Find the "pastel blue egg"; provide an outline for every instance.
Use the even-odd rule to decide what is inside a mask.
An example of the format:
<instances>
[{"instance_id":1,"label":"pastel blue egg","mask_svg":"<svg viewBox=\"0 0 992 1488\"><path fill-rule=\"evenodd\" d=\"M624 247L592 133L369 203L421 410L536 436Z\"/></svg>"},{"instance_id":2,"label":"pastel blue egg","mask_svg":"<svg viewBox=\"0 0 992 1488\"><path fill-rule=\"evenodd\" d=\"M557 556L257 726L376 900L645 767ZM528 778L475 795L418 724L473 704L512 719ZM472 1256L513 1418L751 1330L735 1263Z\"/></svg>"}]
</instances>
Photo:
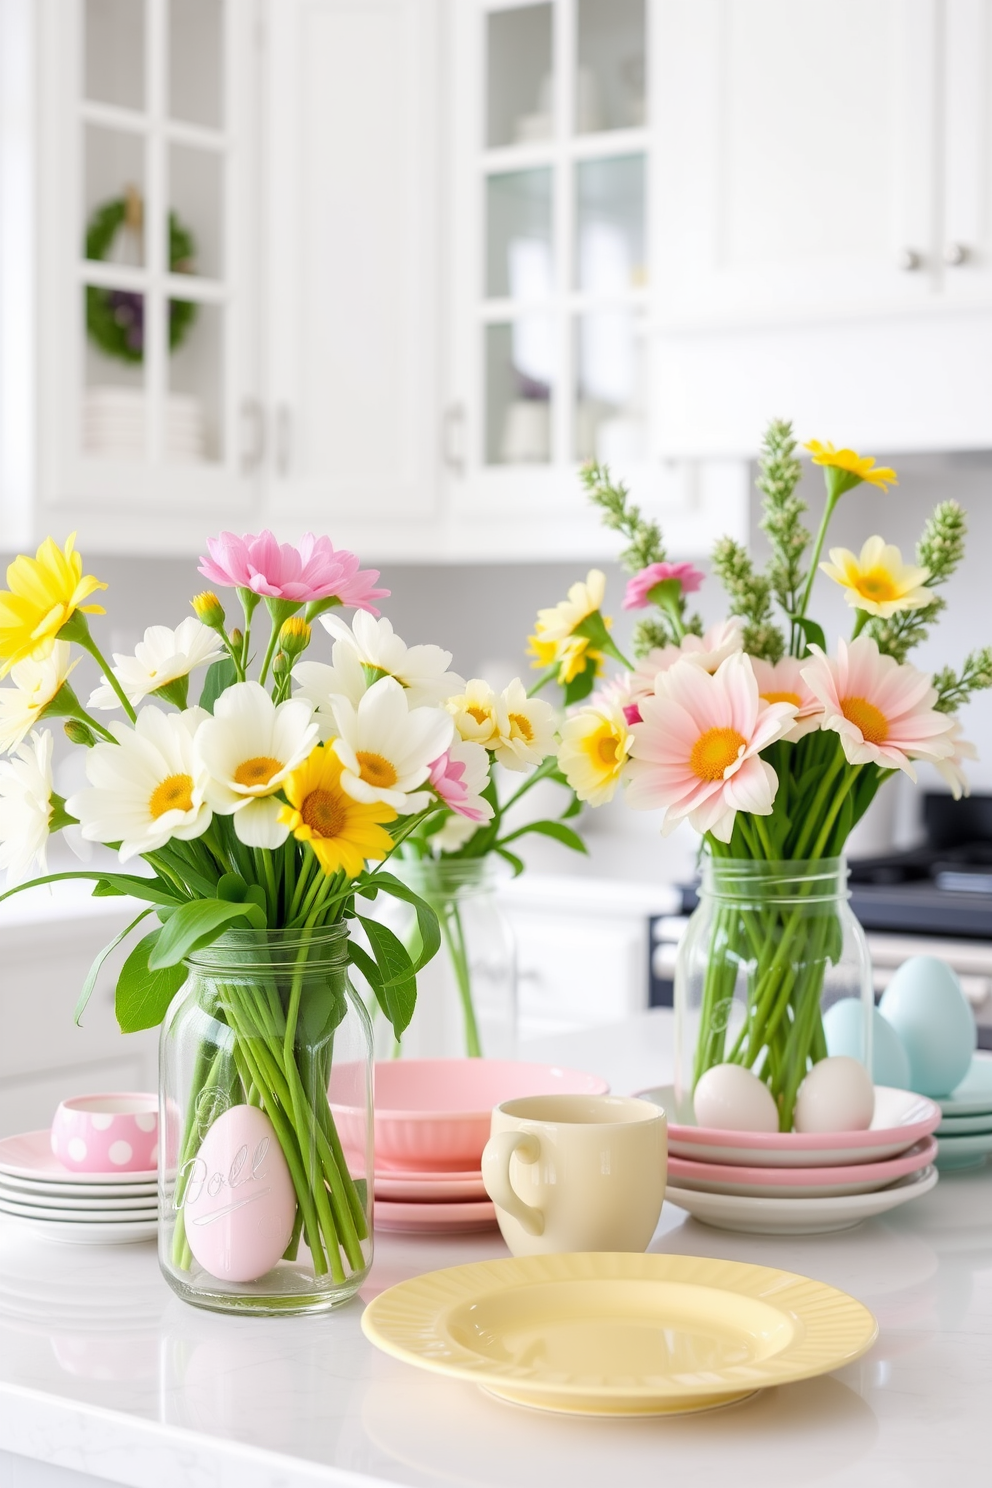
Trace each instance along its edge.
<instances>
[{"instance_id":1,"label":"pastel blue egg","mask_svg":"<svg viewBox=\"0 0 992 1488\"><path fill-rule=\"evenodd\" d=\"M872 1078L876 1085L905 1089L911 1089L909 1057L895 1028L873 1007L872 1014ZM824 1015L823 1022L829 1055L844 1055L863 1060L863 1007L860 999L846 998L835 1002Z\"/></svg>"},{"instance_id":2,"label":"pastel blue egg","mask_svg":"<svg viewBox=\"0 0 992 1488\"><path fill-rule=\"evenodd\" d=\"M936 957L916 956L905 961L894 974L881 999L880 1012L897 1032L909 1057L911 1088L924 1095L942 1097L951 1093L967 1073L977 1041L975 1017L955 973L945 962Z\"/></svg>"}]
</instances>

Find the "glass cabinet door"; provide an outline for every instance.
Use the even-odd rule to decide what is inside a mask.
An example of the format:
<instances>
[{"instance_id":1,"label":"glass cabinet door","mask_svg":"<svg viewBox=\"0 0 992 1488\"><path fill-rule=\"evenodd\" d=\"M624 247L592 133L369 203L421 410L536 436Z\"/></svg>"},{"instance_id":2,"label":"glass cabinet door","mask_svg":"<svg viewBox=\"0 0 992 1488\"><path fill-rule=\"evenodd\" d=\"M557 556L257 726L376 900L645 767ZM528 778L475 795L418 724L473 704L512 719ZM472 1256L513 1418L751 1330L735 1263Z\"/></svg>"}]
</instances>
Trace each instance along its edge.
<instances>
[{"instance_id":1,"label":"glass cabinet door","mask_svg":"<svg viewBox=\"0 0 992 1488\"><path fill-rule=\"evenodd\" d=\"M476 189L482 224L478 243L475 365L481 392L477 455L481 466L553 467L595 457L627 463L643 458L647 276L647 227L646 0L479 0L484 103L477 126Z\"/></svg>"},{"instance_id":2,"label":"glass cabinet door","mask_svg":"<svg viewBox=\"0 0 992 1488\"><path fill-rule=\"evenodd\" d=\"M229 255L232 137L228 112L231 0L82 0L79 120L82 145L79 238L83 349L79 398L79 450L86 460L220 468L230 463L232 418L229 382L232 273Z\"/></svg>"}]
</instances>

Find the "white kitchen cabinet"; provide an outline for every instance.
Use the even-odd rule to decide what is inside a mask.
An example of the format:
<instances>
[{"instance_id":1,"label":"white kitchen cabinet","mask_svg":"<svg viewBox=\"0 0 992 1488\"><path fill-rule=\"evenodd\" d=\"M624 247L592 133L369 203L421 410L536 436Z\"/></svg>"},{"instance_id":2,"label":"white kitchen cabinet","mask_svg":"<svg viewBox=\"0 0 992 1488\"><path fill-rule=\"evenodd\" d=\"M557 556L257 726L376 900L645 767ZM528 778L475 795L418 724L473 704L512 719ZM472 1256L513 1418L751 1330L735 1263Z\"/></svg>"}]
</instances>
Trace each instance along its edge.
<instances>
[{"instance_id":1,"label":"white kitchen cabinet","mask_svg":"<svg viewBox=\"0 0 992 1488\"><path fill-rule=\"evenodd\" d=\"M436 556L440 464L439 355L439 22L437 0L270 0L265 13L266 121L265 125L267 400L271 429L265 512L270 522L332 531L338 541L367 552Z\"/></svg>"},{"instance_id":2,"label":"white kitchen cabinet","mask_svg":"<svg viewBox=\"0 0 992 1488\"><path fill-rule=\"evenodd\" d=\"M944 0L945 30L943 50L943 93L945 112L943 147L943 217L940 237L943 266L943 293L948 302L965 307L992 304L992 0Z\"/></svg>"}]
</instances>

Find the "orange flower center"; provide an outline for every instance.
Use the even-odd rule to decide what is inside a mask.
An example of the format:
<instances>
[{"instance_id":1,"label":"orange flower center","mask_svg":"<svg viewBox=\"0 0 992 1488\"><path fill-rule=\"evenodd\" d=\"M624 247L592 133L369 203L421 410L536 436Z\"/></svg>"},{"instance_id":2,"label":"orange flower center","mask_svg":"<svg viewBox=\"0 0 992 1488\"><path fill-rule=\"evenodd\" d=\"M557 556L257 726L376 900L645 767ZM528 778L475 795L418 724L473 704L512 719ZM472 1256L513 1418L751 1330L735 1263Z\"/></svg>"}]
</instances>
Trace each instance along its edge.
<instances>
[{"instance_id":1,"label":"orange flower center","mask_svg":"<svg viewBox=\"0 0 992 1488\"><path fill-rule=\"evenodd\" d=\"M193 806L192 796L193 782L191 775L181 773L168 777L157 786L149 799L149 811L152 818L156 819L165 813L173 810L190 811Z\"/></svg>"},{"instance_id":2,"label":"orange flower center","mask_svg":"<svg viewBox=\"0 0 992 1488\"><path fill-rule=\"evenodd\" d=\"M883 713L875 705L863 698L857 697L841 699L841 710L846 719L854 724L861 732L866 742L877 745L884 743L889 733L888 721Z\"/></svg>"},{"instance_id":3,"label":"orange flower center","mask_svg":"<svg viewBox=\"0 0 992 1488\"><path fill-rule=\"evenodd\" d=\"M250 788L266 785L283 767L282 762L272 757L261 756L251 758L241 763L234 772L234 781L243 787Z\"/></svg>"},{"instance_id":4,"label":"orange flower center","mask_svg":"<svg viewBox=\"0 0 992 1488\"><path fill-rule=\"evenodd\" d=\"M317 789L308 794L303 802L300 813L302 819L315 835L327 839L341 836L346 824L346 810L339 797L323 789Z\"/></svg>"},{"instance_id":5,"label":"orange flower center","mask_svg":"<svg viewBox=\"0 0 992 1488\"><path fill-rule=\"evenodd\" d=\"M598 740L596 748L598 756L604 765L616 765L618 750L618 741L613 735L604 735Z\"/></svg>"},{"instance_id":6,"label":"orange flower center","mask_svg":"<svg viewBox=\"0 0 992 1488\"><path fill-rule=\"evenodd\" d=\"M518 713L510 713L509 718L511 729L516 731L516 735L522 738L527 742L531 742L534 736L534 732L530 722L525 715Z\"/></svg>"},{"instance_id":7,"label":"orange flower center","mask_svg":"<svg viewBox=\"0 0 992 1488\"><path fill-rule=\"evenodd\" d=\"M397 773L391 762L380 754L357 750L356 755L359 766L361 779L376 789L391 788L398 779Z\"/></svg>"},{"instance_id":8,"label":"orange flower center","mask_svg":"<svg viewBox=\"0 0 992 1488\"><path fill-rule=\"evenodd\" d=\"M489 714L481 705L472 705L465 710L480 726L489 721Z\"/></svg>"},{"instance_id":9,"label":"orange flower center","mask_svg":"<svg viewBox=\"0 0 992 1488\"><path fill-rule=\"evenodd\" d=\"M770 704L785 702L798 708L802 706L802 701L800 697L796 692L788 691L775 691L771 692L766 692L761 694L762 699Z\"/></svg>"},{"instance_id":10,"label":"orange flower center","mask_svg":"<svg viewBox=\"0 0 992 1488\"><path fill-rule=\"evenodd\" d=\"M747 741L740 733L731 728L713 728L701 735L693 746L690 758L690 767L699 778L712 781L723 779L727 768L737 760Z\"/></svg>"},{"instance_id":11,"label":"orange flower center","mask_svg":"<svg viewBox=\"0 0 992 1488\"><path fill-rule=\"evenodd\" d=\"M888 571L882 568L877 568L859 575L855 581L854 588L861 596L875 602L891 601L900 597L900 592Z\"/></svg>"}]
</instances>

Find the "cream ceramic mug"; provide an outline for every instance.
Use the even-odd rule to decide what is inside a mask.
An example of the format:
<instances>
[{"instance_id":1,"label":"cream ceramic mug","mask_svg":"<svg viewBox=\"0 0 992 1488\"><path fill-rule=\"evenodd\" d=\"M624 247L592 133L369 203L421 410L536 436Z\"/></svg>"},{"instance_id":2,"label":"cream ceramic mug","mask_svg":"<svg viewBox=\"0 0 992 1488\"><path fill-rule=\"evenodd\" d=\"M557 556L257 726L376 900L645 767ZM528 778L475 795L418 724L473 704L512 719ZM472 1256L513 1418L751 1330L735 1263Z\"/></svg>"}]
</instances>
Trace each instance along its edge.
<instances>
[{"instance_id":1,"label":"cream ceramic mug","mask_svg":"<svg viewBox=\"0 0 992 1488\"><path fill-rule=\"evenodd\" d=\"M499 1226L510 1251L516 1256L573 1251L645 1251L651 1240L663 1205L667 1173L667 1120L663 1110L645 1100L607 1096L561 1094L519 1098L502 1103L492 1111L490 1139L482 1155L482 1181L496 1207Z\"/></svg>"}]
</instances>

